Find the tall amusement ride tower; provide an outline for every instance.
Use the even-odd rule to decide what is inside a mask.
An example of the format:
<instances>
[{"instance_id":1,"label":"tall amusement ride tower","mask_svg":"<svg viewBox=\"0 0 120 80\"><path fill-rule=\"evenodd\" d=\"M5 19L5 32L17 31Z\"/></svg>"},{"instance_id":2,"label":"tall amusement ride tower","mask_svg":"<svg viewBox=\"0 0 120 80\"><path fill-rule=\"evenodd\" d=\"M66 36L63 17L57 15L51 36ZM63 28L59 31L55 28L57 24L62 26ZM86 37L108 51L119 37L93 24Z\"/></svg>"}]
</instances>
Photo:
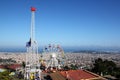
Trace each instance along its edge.
<instances>
[{"instance_id":1,"label":"tall amusement ride tower","mask_svg":"<svg viewBox=\"0 0 120 80\"><path fill-rule=\"evenodd\" d=\"M32 7L31 8L31 14L32 12L31 19L31 24L30 35L30 39L26 44L27 49L26 58L26 64L25 71L25 75L27 78L27 79L31 78L28 76L32 73L35 73L40 71L40 67L38 53L38 46L36 41L35 40L35 14L36 8Z\"/></svg>"}]
</instances>

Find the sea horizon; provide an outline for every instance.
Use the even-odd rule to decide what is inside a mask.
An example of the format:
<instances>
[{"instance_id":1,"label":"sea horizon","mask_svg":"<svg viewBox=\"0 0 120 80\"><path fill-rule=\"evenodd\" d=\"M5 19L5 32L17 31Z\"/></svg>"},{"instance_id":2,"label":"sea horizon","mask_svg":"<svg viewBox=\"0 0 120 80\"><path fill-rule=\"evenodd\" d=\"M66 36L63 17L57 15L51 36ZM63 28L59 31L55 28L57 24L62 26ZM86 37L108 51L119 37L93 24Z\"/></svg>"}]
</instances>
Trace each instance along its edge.
<instances>
[{"instance_id":1,"label":"sea horizon","mask_svg":"<svg viewBox=\"0 0 120 80\"><path fill-rule=\"evenodd\" d=\"M120 48L118 47L63 47L63 51L66 52L75 52L88 51L97 51L110 52L120 52ZM13 48L0 48L0 52L26 52L26 48L22 48L24 47L20 48L22 47L18 48L20 47L16 48L11 47ZM39 53L43 52L43 48L41 47L39 47L38 50Z\"/></svg>"}]
</instances>

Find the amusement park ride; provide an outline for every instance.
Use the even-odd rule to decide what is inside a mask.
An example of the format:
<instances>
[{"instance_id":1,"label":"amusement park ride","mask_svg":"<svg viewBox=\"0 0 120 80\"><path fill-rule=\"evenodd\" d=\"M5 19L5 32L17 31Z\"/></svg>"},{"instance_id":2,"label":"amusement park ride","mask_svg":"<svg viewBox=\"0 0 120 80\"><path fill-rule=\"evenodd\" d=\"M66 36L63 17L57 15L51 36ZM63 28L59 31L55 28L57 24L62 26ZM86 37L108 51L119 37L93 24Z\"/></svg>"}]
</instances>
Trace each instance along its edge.
<instances>
[{"instance_id":1,"label":"amusement park ride","mask_svg":"<svg viewBox=\"0 0 120 80\"><path fill-rule=\"evenodd\" d=\"M46 70L56 68L54 69L58 70L62 68L63 65L64 67L64 60L65 58L63 49L58 45L53 45L49 44L48 46L43 49L43 52L42 57L43 61L46 61ZM46 57L47 57L47 58L46 59Z\"/></svg>"},{"instance_id":2,"label":"amusement park ride","mask_svg":"<svg viewBox=\"0 0 120 80\"><path fill-rule=\"evenodd\" d=\"M33 80L33 77L38 80L40 79L41 80L41 73L42 69L41 71L40 66L42 66L44 63L45 71L56 69L57 70L58 70L62 68L63 65L64 67L64 60L65 58L63 49L58 45L50 45L50 44L46 47L43 49L43 54L41 54L41 58L41 60L39 56L40 54L38 54L38 48L37 41L35 39L35 14L36 8L32 7L31 8L31 13L32 11L31 20L31 27L30 36L30 40L26 43L27 51L26 56L26 60L25 64L26 62L24 77L25 79L30 80L31 80L32 77L32 80Z\"/></svg>"},{"instance_id":3,"label":"amusement park ride","mask_svg":"<svg viewBox=\"0 0 120 80\"><path fill-rule=\"evenodd\" d=\"M26 44L27 49L26 58L25 74L25 78L28 80L30 80L30 75L33 75L33 73L37 75L37 78L40 78L40 73L41 73L39 61L38 52L38 46L36 41L35 40L35 14L36 8L32 7L31 8L31 13L32 11L31 20L31 32L30 39Z\"/></svg>"},{"instance_id":4,"label":"amusement park ride","mask_svg":"<svg viewBox=\"0 0 120 80\"><path fill-rule=\"evenodd\" d=\"M23 67L21 71L23 71L24 75L24 79L27 80L51 80L50 75L50 74L53 75L54 80L57 80L57 78L60 80L69 80L73 80L74 79L75 80L79 78L82 78L79 76L81 76L80 72L79 73L77 69L76 72L70 70L70 71L63 71L67 69L64 68L69 64L67 64L68 62L64 59L66 59L64 53L64 52L60 45L52 45L50 44L43 49L43 53L41 54L38 54L38 48L37 41L35 39L35 14L36 8L32 7L31 8L31 20L30 35L30 39L26 44L27 51L26 55L25 66L25 70ZM83 76L87 77L86 76L91 74L93 76L94 73L92 73L88 71L84 70L85 71L81 70L80 71L82 71L82 76L83 74L82 79L78 79L80 80L90 80L94 79L99 80L107 80L105 79L100 79L94 78L86 79L86 78L84 79ZM51 74L51 72L56 72L56 74ZM59 69L61 73L59 75ZM64 74L63 77L62 76L62 72ZM79 74L74 74L74 73L78 73ZM98 78L101 78L99 75ZM71 78L72 76L74 78L72 79ZM69 72L69 74L71 75L68 75L68 72ZM61 77L64 78L62 79L61 78ZM96 73L95 76L96 78ZM41 57L39 56L41 55Z\"/></svg>"}]
</instances>

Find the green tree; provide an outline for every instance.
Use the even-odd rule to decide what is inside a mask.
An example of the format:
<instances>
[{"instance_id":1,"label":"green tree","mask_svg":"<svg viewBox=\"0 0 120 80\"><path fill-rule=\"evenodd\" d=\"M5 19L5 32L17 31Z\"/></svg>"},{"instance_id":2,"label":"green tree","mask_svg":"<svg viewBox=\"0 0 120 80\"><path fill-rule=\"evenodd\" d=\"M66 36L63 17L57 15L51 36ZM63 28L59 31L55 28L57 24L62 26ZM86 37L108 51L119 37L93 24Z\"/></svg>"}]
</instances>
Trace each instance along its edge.
<instances>
[{"instance_id":1,"label":"green tree","mask_svg":"<svg viewBox=\"0 0 120 80\"><path fill-rule=\"evenodd\" d=\"M70 70L70 67L66 66L64 66L63 69L66 70Z\"/></svg>"},{"instance_id":2,"label":"green tree","mask_svg":"<svg viewBox=\"0 0 120 80\"><path fill-rule=\"evenodd\" d=\"M112 74L113 73L115 68L116 68L116 64L112 61L105 60L104 62L101 58L97 58L99 59L96 59L94 65L93 63L94 67L92 70L94 72L100 75L101 73L106 74Z\"/></svg>"},{"instance_id":3,"label":"green tree","mask_svg":"<svg viewBox=\"0 0 120 80\"><path fill-rule=\"evenodd\" d=\"M76 65L71 64L70 67L73 71L74 70L78 69L78 66Z\"/></svg>"},{"instance_id":4,"label":"green tree","mask_svg":"<svg viewBox=\"0 0 120 80\"><path fill-rule=\"evenodd\" d=\"M101 58L97 58L99 59L96 59L93 65L95 66L92 68L92 72L94 72L100 75L102 73L104 75L111 75L117 77L119 80L120 78L120 67L117 67L115 63L112 61L104 60L104 62Z\"/></svg>"},{"instance_id":5,"label":"green tree","mask_svg":"<svg viewBox=\"0 0 120 80\"><path fill-rule=\"evenodd\" d=\"M22 62L22 66L24 69L26 65L24 61Z\"/></svg>"},{"instance_id":6,"label":"green tree","mask_svg":"<svg viewBox=\"0 0 120 80\"><path fill-rule=\"evenodd\" d=\"M11 74L7 71L3 72L0 72L0 80L12 80L14 79L10 76L8 75Z\"/></svg>"}]
</instances>

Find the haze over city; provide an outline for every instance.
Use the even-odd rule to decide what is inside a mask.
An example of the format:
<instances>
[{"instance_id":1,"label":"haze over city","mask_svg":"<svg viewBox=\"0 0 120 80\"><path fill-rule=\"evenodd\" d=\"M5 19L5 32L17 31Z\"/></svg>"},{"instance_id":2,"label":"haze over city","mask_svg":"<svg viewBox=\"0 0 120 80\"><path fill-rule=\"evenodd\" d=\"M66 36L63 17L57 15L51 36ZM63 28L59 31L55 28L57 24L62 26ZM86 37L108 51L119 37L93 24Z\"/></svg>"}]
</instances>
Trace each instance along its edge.
<instances>
[{"instance_id":1,"label":"haze over city","mask_svg":"<svg viewBox=\"0 0 120 80\"><path fill-rule=\"evenodd\" d=\"M3 49L12 49L10 48L24 49L25 47L26 42L29 40L30 36L30 28L31 16L29 8L32 6L36 7L37 11L36 12L35 21L36 19L35 26L36 40L38 41L39 47L43 47L51 43L52 44L59 44L63 47L68 47L73 48L73 47L82 49L89 48L89 49L96 48L100 49L101 48L119 49L120 47L120 36L119 38L120 30L120 4L119 6L120 1L118 0L68 0L2 0L0 3L0 11L1 9L0 16L0 48Z\"/></svg>"}]
</instances>

